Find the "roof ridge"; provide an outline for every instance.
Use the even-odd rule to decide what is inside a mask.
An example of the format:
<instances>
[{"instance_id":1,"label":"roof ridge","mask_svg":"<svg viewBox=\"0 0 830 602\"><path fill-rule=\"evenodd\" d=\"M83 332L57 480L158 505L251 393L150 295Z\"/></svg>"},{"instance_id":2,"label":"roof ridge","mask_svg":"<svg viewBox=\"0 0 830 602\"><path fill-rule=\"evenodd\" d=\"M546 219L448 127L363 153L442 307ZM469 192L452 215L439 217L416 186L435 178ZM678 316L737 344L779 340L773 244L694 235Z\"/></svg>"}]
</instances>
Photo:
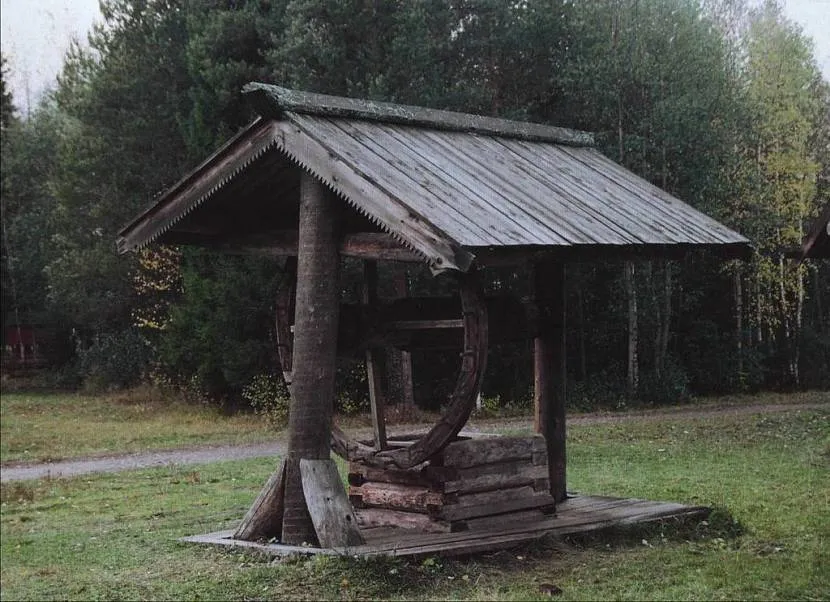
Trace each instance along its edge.
<instances>
[{"instance_id":1,"label":"roof ridge","mask_svg":"<svg viewBox=\"0 0 830 602\"><path fill-rule=\"evenodd\" d=\"M290 89L276 85L257 82L252 82L245 85L242 89L260 115L272 118L282 118L285 113L297 113L322 116L368 120L437 129L553 143L574 146L594 146L594 137L591 133L554 126L400 104L327 95Z\"/></svg>"}]
</instances>

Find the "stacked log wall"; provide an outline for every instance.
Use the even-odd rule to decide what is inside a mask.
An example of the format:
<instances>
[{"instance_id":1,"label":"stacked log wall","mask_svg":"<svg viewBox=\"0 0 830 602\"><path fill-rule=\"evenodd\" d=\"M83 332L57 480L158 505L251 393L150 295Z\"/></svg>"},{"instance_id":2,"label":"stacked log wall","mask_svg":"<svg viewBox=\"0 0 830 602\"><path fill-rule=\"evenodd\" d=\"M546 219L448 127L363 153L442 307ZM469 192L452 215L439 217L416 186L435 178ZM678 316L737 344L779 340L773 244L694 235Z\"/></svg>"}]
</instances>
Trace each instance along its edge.
<instances>
[{"instance_id":1,"label":"stacked log wall","mask_svg":"<svg viewBox=\"0 0 830 602\"><path fill-rule=\"evenodd\" d=\"M483 527L494 522L526 519L531 514L549 513L555 509L555 502L550 492L545 439L539 435L528 437L496 437L464 439L451 443L439 454L422 464L411 469L379 468L356 462L351 462L349 477L349 496L363 526L391 525L433 531L457 531Z\"/></svg>"}]
</instances>

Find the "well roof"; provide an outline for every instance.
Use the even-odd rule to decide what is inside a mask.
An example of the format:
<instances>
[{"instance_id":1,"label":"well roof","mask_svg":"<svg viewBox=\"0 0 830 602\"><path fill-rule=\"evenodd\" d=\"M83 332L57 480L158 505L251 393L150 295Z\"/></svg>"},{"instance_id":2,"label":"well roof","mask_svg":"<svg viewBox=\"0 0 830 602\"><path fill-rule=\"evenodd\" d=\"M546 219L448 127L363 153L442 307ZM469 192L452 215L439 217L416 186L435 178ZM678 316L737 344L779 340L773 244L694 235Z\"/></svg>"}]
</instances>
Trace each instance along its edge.
<instances>
[{"instance_id":1,"label":"well roof","mask_svg":"<svg viewBox=\"0 0 830 602\"><path fill-rule=\"evenodd\" d=\"M358 230L374 225L425 257L434 269L467 269L476 255L525 250L567 249L577 259L584 250L652 250L655 255L695 248L714 248L733 256L747 253L747 239L608 159L593 147L592 135L562 128L443 111L300 92L265 84L249 84L244 90L261 116L122 229L117 244L121 253L140 248L153 241L208 243L230 233L239 236L264 232L280 223L296 225L300 169L305 169L326 184L357 211L351 225Z\"/></svg>"}]
</instances>

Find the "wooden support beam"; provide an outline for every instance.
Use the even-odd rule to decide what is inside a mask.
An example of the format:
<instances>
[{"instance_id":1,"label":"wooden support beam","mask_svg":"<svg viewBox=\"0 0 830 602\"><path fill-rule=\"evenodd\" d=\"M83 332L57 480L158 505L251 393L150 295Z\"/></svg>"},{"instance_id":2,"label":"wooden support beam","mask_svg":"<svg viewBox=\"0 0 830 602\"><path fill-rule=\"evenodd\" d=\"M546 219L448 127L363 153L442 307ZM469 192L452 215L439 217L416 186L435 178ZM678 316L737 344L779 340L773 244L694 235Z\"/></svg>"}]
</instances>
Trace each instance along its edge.
<instances>
[{"instance_id":1,"label":"wooden support beam","mask_svg":"<svg viewBox=\"0 0 830 602\"><path fill-rule=\"evenodd\" d=\"M235 532L233 538L242 540L251 541L280 536L282 531L282 522L285 479L285 462L283 458L278 468L269 478Z\"/></svg>"},{"instance_id":2,"label":"wooden support beam","mask_svg":"<svg viewBox=\"0 0 830 602\"><path fill-rule=\"evenodd\" d=\"M361 259L417 263L425 262L424 257L404 246L387 233L360 232L343 235L338 244L338 252L343 256ZM298 256L298 232L291 230L280 230L261 234L249 235L237 240L225 240L212 245L217 249L230 254L253 254L274 257ZM203 244L210 244L210 240L206 239Z\"/></svg>"},{"instance_id":3,"label":"wooden support beam","mask_svg":"<svg viewBox=\"0 0 830 602\"><path fill-rule=\"evenodd\" d=\"M538 305L538 334L534 341L534 380L535 430L545 436L547 449L551 494L558 504L566 499L566 438L565 415L566 379L565 300L565 265L559 262L540 262L534 265L534 285L536 301Z\"/></svg>"},{"instance_id":4,"label":"wooden support beam","mask_svg":"<svg viewBox=\"0 0 830 602\"><path fill-rule=\"evenodd\" d=\"M384 326L390 330L420 330L443 329L464 329L464 319L444 319L442 320L409 320L387 322Z\"/></svg>"},{"instance_id":5,"label":"wooden support beam","mask_svg":"<svg viewBox=\"0 0 830 602\"><path fill-rule=\"evenodd\" d=\"M358 522L339 475L335 462L331 458L322 460L301 459L299 464L305 500L321 547L326 548L345 547L364 544L365 542L359 530Z\"/></svg>"},{"instance_id":6,"label":"wooden support beam","mask_svg":"<svg viewBox=\"0 0 830 602\"><path fill-rule=\"evenodd\" d=\"M375 448L380 451L387 447L384 411L385 402L381 384L381 376L378 362L381 350L370 347L365 351L365 357L370 398ZM373 261L365 261L362 296L362 303L369 308L376 307L378 302L377 293L377 263Z\"/></svg>"},{"instance_id":7,"label":"wooden support beam","mask_svg":"<svg viewBox=\"0 0 830 602\"><path fill-rule=\"evenodd\" d=\"M299 226L299 244L294 329L291 403L289 417L282 541L286 544L318 543L315 529L306 504L299 463L300 459L326 460L330 458L339 308L339 261L336 217L338 201L332 192L305 171L302 175Z\"/></svg>"}]
</instances>

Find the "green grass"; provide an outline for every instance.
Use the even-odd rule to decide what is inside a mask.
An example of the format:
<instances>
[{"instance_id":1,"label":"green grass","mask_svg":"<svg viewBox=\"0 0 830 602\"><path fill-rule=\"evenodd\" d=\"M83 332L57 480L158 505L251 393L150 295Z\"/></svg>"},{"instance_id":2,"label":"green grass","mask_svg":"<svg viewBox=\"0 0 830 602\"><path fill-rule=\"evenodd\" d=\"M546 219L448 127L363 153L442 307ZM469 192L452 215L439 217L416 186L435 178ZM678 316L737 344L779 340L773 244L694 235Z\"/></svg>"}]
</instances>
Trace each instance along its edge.
<instances>
[{"instance_id":1,"label":"green grass","mask_svg":"<svg viewBox=\"0 0 830 602\"><path fill-rule=\"evenodd\" d=\"M588 493L622 495L714 505L722 508L705 524L654 526L644 529L543 544L463 559L373 560L322 558L275 562L265 557L177 543L177 537L232 527L242 515L275 464L274 459L229 462L185 468L168 468L66 480L44 480L23 484L3 484L0 523L0 589L1 599L440 599L505 600L550 599L539 588L552 583L564 590L559 599L829 599L830 591L830 411L823 409L760 415L636 420L621 424L574 426L569 430L569 488Z\"/></svg>"},{"instance_id":2,"label":"green grass","mask_svg":"<svg viewBox=\"0 0 830 602\"><path fill-rule=\"evenodd\" d=\"M221 416L217 410L209 407L149 397L143 392L97 396L66 394L25 394L4 392L0 398L0 462L19 461L42 461L84 456L211 444L234 444L267 440L274 436L261 419L252 415Z\"/></svg>"}]
</instances>

